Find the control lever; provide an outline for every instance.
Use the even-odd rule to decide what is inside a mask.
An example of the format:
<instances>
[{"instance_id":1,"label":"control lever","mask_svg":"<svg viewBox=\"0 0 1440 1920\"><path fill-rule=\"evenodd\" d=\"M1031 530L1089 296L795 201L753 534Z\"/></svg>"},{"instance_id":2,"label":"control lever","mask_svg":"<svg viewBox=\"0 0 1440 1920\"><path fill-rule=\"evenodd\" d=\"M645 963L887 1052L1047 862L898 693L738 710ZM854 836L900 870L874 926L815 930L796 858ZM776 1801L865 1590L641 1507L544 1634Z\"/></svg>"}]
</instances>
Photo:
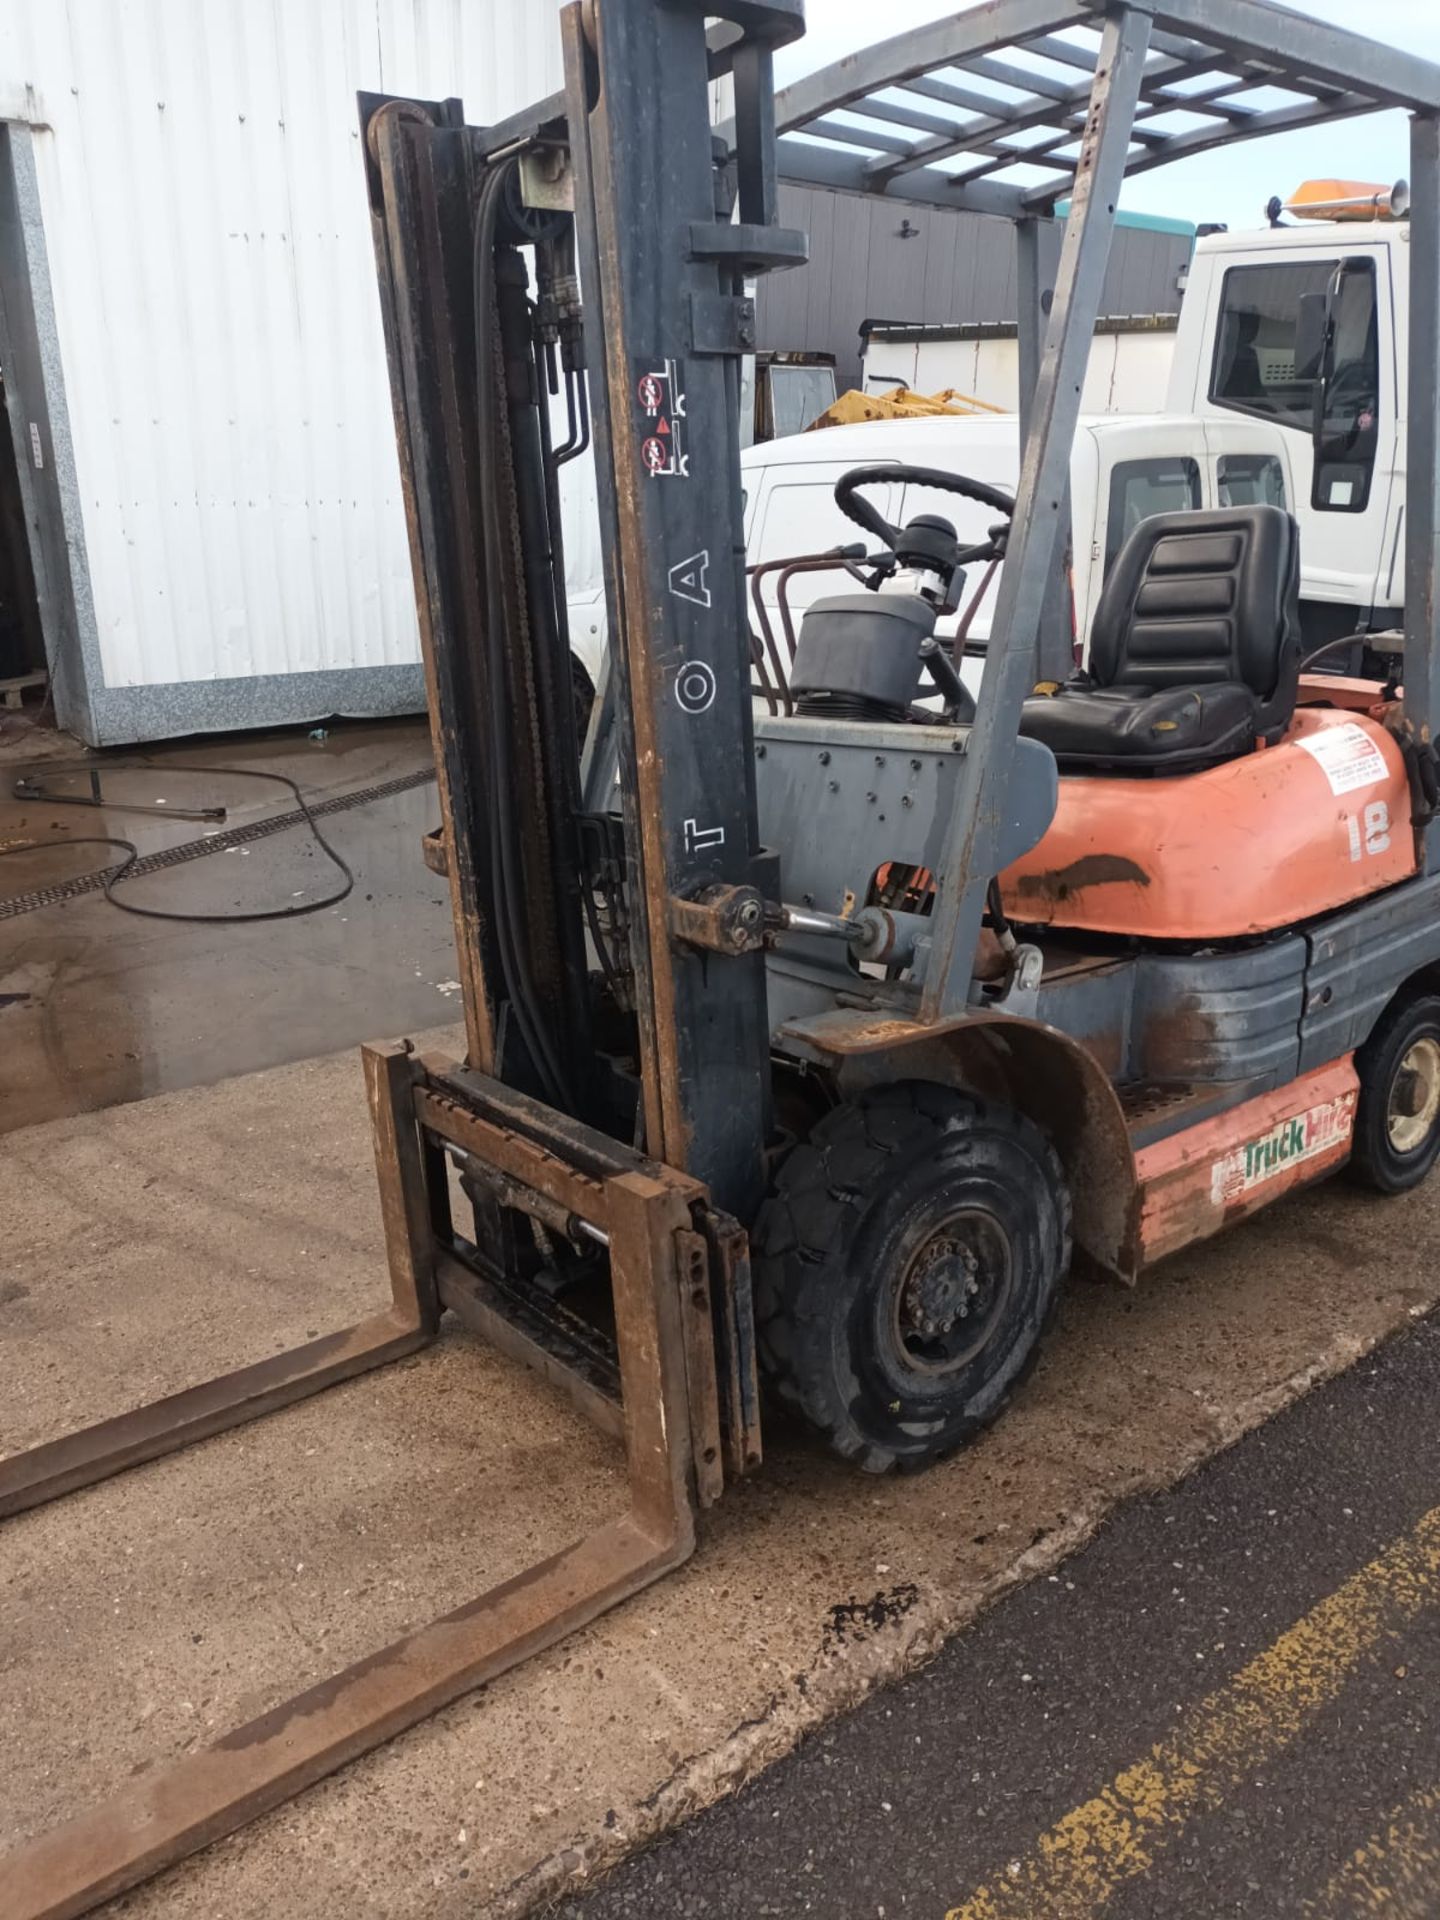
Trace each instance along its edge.
<instances>
[{"instance_id":1,"label":"control lever","mask_svg":"<svg viewBox=\"0 0 1440 1920\"><path fill-rule=\"evenodd\" d=\"M975 707L973 699L939 641L932 635L920 644L920 657L943 699L947 718L963 718L967 723L974 719Z\"/></svg>"}]
</instances>

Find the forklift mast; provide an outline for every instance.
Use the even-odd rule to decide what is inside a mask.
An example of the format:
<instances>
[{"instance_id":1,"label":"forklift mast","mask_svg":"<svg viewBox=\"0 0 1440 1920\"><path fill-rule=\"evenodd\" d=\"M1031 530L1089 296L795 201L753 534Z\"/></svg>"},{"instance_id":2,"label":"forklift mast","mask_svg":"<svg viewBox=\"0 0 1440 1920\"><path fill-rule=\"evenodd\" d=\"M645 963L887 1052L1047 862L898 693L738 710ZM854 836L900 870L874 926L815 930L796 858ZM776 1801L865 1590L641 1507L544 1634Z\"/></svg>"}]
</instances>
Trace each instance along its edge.
<instances>
[{"instance_id":1,"label":"forklift mast","mask_svg":"<svg viewBox=\"0 0 1440 1920\"><path fill-rule=\"evenodd\" d=\"M581 268L597 361L595 431L610 632L623 640L616 654L624 816L632 879L632 932L646 1140L653 1154L705 1181L716 1203L748 1221L762 1196L769 1117L769 1039L762 944L764 899L778 894L778 867L758 845L740 467L740 361L755 345L754 301L745 295L745 277L805 260L806 237L776 227L772 48L803 29L801 0L737 9L747 37L729 51L737 133L733 181L697 103L708 89L708 53L698 7L597 8L589 16L597 44L587 46L582 14L565 14L568 119L575 167Z\"/></svg>"},{"instance_id":2,"label":"forklift mast","mask_svg":"<svg viewBox=\"0 0 1440 1920\"><path fill-rule=\"evenodd\" d=\"M762 902L778 888L758 842L739 465L740 361L756 344L747 277L805 260L805 237L776 227L771 50L803 30L801 0L746 0L708 37L700 6L612 1L563 11L566 92L493 129L464 127L458 105L364 99L372 205L416 575L471 1065L696 1177L718 1206L746 1221L761 1200L770 1109ZM556 471L594 435L612 653L622 835L609 805L581 816ZM709 83L726 72L733 83L737 129L733 162L710 132ZM601 1006L590 984L587 935L606 973ZM563 393L568 433L553 446L550 403Z\"/></svg>"}]
</instances>

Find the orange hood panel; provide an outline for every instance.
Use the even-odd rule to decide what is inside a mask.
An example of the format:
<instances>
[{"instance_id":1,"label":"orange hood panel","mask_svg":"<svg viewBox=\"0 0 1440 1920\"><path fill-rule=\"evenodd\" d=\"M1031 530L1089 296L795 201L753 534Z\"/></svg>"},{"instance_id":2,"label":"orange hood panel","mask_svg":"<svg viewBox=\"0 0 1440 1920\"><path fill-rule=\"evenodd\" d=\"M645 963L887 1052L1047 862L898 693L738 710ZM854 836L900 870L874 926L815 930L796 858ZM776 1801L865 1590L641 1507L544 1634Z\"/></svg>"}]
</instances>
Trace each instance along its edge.
<instances>
[{"instance_id":1,"label":"orange hood panel","mask_svg":"<svg viewBox=\"0 0 1440 1920\"><path fill-rule=\"evenodd\" d=\"M1356 713L1312 706L1298 711L1282 742L1205 771L1167 777L1063 776L1055 819L1039 845L1000 877L1006 912L1019 923L1155 939L1209 940L1241 937L1290 926L1390 886L1418 870L1408 781L1400 748L1380 722Z\"/></svg>"}]
</instances>

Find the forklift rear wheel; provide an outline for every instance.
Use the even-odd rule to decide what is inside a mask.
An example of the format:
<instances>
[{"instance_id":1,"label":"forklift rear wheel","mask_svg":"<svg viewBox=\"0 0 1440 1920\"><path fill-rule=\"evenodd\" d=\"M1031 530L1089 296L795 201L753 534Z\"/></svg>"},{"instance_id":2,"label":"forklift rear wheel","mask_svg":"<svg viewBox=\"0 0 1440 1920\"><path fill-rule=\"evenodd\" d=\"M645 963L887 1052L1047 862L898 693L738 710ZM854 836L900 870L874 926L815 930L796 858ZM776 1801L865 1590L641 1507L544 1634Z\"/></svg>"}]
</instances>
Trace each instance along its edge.
<instances>
[{"instance_id":1,"label":"forklift rear wheel","mask_svg":"<svg viewBox=\"0 0 1440 1920\"><path fill-rule=\"evenodd\" d=\"M761 1358L774 1393L823 1435L835 1452L869 1472L920 1467L963 1444L995 1417L1033 1362L1070 1256L1070 1204L1058 1158L1036 1126L1014 1111L937 1084L912 1082L881 1089L831 1111L785 1162L757 1223L755 1281Z\"/></svg>"},{"instance_id":2,"label":"forklift rear wheel","mask_svg":"<svg viewBox=\"0 0 1440 1920\"><path fill-rule=\"evenodd\" d=\"M1387 1195L1409 1190L1426 1177L1440 1154L1440 995L1424 994L1402 998L1388 1012L1355 1057L1360 1086L1350 1170L1359 1182Z\"/></svg>"}]
</instances>

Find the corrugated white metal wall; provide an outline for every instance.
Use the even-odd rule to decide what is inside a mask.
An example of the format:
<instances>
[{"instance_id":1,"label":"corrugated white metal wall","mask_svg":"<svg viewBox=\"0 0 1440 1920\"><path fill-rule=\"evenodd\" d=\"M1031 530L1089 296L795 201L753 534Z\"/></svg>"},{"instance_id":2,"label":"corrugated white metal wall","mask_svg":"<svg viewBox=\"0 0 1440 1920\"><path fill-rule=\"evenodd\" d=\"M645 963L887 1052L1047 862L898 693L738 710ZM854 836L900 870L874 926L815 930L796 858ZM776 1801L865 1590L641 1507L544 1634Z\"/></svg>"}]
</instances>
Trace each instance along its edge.
<instances>
[{"instance_id":1,"label":"corrugated white metal wall","mask_svg":"<svg viewBox=\"0 0 1440 1920\"><path fill-rule=\"evenodd\" d=\"M418 646L355 108L357 89L463 99L472 123L498 118L561 84L558 24L553 0L0 0L0 117L30 125L100 662L109 689L386 666L416 660Z\"/></svg>"}]
</instances>

